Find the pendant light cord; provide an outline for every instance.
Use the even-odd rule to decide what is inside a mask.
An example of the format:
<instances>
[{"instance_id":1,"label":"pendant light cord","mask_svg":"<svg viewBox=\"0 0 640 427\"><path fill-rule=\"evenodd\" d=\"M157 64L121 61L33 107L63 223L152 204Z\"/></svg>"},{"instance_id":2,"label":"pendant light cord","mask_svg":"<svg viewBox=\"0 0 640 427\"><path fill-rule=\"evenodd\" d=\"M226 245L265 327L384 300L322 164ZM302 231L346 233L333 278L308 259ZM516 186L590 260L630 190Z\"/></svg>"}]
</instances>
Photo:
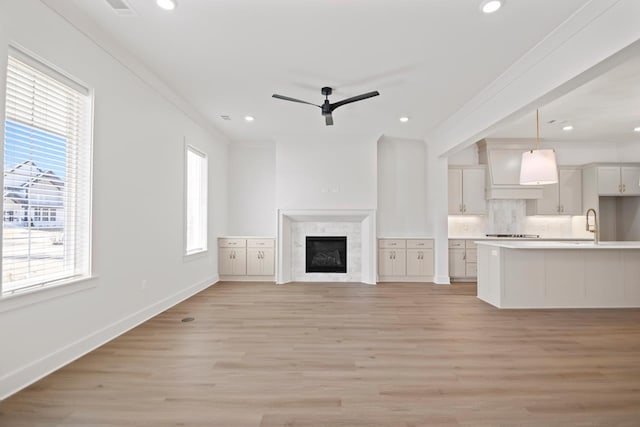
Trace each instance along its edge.
<instances>
[{"instance_id":1,"label":"pendant light cord","mask_svg":"<svg viewBox=\"0 0 640 427\"><path fill-rule=\"evenodd\" d=\"M539 111L540 110L536 109L536 132L537 130L536 137L536 142L537 148L539 151L540 147L539 130Z\"/></svg>"}]
</instances>

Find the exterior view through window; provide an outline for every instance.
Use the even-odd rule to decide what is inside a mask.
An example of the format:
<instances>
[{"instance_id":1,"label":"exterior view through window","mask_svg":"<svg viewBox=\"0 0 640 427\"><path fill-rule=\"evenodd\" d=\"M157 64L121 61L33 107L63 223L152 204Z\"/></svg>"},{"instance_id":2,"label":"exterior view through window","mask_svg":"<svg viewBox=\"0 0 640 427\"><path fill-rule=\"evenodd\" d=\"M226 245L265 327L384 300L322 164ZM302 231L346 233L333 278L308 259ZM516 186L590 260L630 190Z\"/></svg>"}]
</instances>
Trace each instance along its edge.
<instances>
[{"instance_id":1,"label":"exterior view through window","mask_svg":"<svg viewBox=\"0 0 640 427\"><path fill-rule=\"evenodd\" d=\"M8 62L6 96L6 116L4 126L4 154L2 280L1 288L4 295L57 283L89 275L90 253L90 222L91 154L90 121L91 102L88 90L62 74L13 49Z\"/></svg>"},{"instance_id":2,"label":"exterior view through window","mask_svg":"<svg viewBox=\"0 0 640 427\"><path fill-rule=\"evenodd\" d=\"M187 146L186 151L186 250L186 254L189 255L207 250L207 181L208 177L207 162L207 158L205 154L190 146Z\"/></svg>"}]
</instances>

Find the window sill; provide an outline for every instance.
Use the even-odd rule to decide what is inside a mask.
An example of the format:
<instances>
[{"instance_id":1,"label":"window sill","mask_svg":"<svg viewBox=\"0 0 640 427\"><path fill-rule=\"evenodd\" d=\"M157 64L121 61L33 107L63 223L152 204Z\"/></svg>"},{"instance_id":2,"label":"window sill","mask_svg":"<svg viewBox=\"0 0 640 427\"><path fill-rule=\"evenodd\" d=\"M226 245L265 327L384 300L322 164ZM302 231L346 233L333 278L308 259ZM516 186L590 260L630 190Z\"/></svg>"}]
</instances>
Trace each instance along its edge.
<instances>
[{"instance_id":1,"label":"window sill","mask_svg":"<svg viewBox=\"0 0 640 427\"><path fill-rule=\"evenodd\" d=\"M188 258L200 255L201 256L207 253L208 253L208 249L197 249L199 250L188 251L184 254L184 258Z\"/></svg>"},{"instance_id":2,"label":"window sill","mask_svg":"<svg viewBox=\"0 0 640 427\"><path fill-rule=\"evenodd\" d=\"M30 305L35 304L86 290L93 288L97 286L96 282L97 276L88 276L86 277L70 279L53 285L4 296L0 296L0 313L10 311Z\"/></svg>"}]
</instances>

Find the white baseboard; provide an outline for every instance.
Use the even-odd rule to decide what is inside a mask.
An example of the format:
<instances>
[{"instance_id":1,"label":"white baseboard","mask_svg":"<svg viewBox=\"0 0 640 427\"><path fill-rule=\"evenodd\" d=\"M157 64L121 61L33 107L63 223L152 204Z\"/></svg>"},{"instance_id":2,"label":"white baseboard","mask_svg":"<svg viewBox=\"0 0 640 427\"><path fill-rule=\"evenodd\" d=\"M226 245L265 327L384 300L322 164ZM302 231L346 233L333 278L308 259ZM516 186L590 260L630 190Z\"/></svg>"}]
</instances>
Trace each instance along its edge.
<instances>
[{"instance_id":1,"label":"white baseboard","mask_svg":"<svg viewBox=\"0 0 640 427\"><path fill-rule=\"evenodd\" d=\"M444 285L449 285L451 284L449 276L438 276L434 277L434 282L435 284Z\"/></svg>"},{"instance_id":2,"label":"white baseboard","mask_svg":"<svg viewBox=\"0 0 640 427\"><path fill-rule=\"evenodd\" d=\"M4 399L79 358L168 309L211 286L219 282L218 276L216 275L178 292L138 311L124 318L104 327L41 358L11 372L0 378L0 400Z\"/></svg>"},{"instance_id":3,"label":"white baseboard","mask_svg":"<svg viewBox=\"0 0 640 427\"><path fill-rule=\"evenodd\" d=\"M229 282L275 282L275 276L230 276L220 275L220 281Z\"/></svg>"}]
</instances>

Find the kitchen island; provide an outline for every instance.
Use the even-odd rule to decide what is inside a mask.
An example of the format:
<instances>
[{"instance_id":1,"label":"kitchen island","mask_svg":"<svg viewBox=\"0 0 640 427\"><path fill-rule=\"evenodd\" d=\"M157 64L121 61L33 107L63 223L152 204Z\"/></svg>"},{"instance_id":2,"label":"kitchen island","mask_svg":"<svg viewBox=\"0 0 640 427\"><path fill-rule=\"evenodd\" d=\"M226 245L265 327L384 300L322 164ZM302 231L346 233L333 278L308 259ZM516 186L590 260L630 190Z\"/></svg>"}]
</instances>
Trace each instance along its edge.
<instances>
[{"instance_id":1,"label":"kitchen island","mask_svg":"<svg viewBox=\"0 0 640 427\"><path fill-rule=\"evenodd\" d=\"M597 308L640 307L640 242L602 242L598 244L581 241L570 242L514 241L477 241L478 253L478 277L477 296L482 300L499 308Z\"/></svg>"}]
</instances>

